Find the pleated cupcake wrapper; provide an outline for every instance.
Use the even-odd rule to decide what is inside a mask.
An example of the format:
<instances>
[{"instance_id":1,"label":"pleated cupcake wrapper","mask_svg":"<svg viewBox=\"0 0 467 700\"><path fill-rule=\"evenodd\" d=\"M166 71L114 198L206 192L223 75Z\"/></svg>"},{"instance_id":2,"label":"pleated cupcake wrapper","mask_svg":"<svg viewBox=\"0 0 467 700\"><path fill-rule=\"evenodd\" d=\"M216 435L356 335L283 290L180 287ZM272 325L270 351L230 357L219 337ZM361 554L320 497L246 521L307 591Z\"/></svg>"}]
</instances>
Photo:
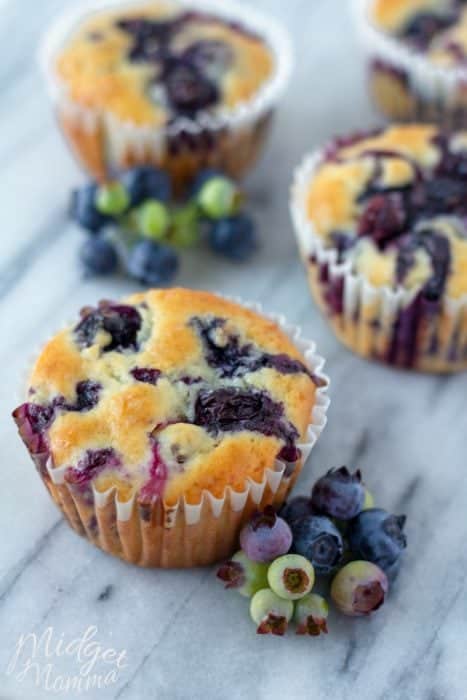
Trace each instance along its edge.
<instances>
[{"instance_id":1,"label":"pleated cupcake wrapper","mask_svg":"<svg viewBox=\"0 0 467 700\"><path fill-rule=\"evenodd\" d=\"M327 422L326 416L330 401L328 394L329 378L323 371L325 361L316 351L316 343L302 337L300 328L286 322L285 316L265 312L260 304L219 294L275 322L304 356L308 368L323 386L316 386L315 400L306 434L306 441L297 444L302 456L296 463L288 463L278 459L265 472L261 483L248 478L242 491L236 491L228 485L220 499L205 489L198 504L188 503L184 497L172 506L159 499L149 505L139 504L136 493L127 501L120 501L115 486L102 493L96 489L84 491L66 481L64 476L69 465L54 467L51 459L47 460L45 483L53 498L75 530L106 551L133 563L145 566L182 567L208 564L229 556L237 544L238 531L254 510L263 508L270 503L278 507L284 502Z\"/></svg>"},{"instance_id":2,"label":"pleated cupcake wrapper","mask_svg":"<svg viewBox=\"0 0 467 700\"><path fill-rule=\"evenodd\" d=\"M73 29L88 16L98 11L133 7L139 3L120 0L92 0L62 14L45 36L40 49L39 59L50 97L62 115L91 134L102 128L105 135L105 148L111 164L120 164L126 154L131 153L136 160L153 156L156 160L166 153L168 145L179 137L196 139L206 134L230 133L235 136L255 131L259 124L266 119L278 102L289 80L293 61L290 39L283 28L273 19L232 0L224 0L218 3L213 0L177 0L173 4L212 13L219 17L238 22L254 32L265 41L274 56L275 65L272 76L262 84L252 98L231 108L221 108L215 114L201 113L195 118L179 117L170 125L159 127L137 125L129 121L125 122L106 111L86 107L74 101L70 96L66 83L60 79L55 70L54 61Z\"/></svg>"},{"instance_id":3,"label":"pleated cupcake wrapper","mask_svg":"<svg viewBox=\"0 0 467 700\"><path fill-rule=\"evenodd\" d=\"M391 341L395 323L399 313L413 301L416 292L399 287L374 286L361 274L355 271L350 260L339 262L336 248L326 248L323 239L319 236L307 214L307 198L310 184L325 155L325 149L315 151L305 157L294 173L291 195L290 210L300 253L307 270L310 274L310 287L321 308L327 309L319 279L319 268L326 266L330 282L343 287L343 312L334 320L338 326L336 330L340 338L355 351L366 356L371 354L383 360ZM465 352L467 345L467 295L457 298L445 297L437 314L438 330L443 335L439 346L433 354L434 371L447 369L458 361L460 367L466 363ZM447 368L441 367L446 362Z\"/></svg>"},{"instance_id":4,"label":"pleated cupcake wrapper","mask_svg":"<svg viewBox=\"0 0 467 700\"><path fill-rule=\"evenodd\" d=\"M449 123L452 110L456 108L459 87L467 87L467 68L460 66L444 67L435 65L422 53L415 52L399 40L387 35L372 23L370 17L370 8L373 0L353 0L353 10L357 30L366 54L369 60L378 60L394 69L403 71L407 74L410 93L413 98L419 101L414 117L425 118L445 117ZM465 110L467 110L467 90Z\"/></svg>"}]
</instances>

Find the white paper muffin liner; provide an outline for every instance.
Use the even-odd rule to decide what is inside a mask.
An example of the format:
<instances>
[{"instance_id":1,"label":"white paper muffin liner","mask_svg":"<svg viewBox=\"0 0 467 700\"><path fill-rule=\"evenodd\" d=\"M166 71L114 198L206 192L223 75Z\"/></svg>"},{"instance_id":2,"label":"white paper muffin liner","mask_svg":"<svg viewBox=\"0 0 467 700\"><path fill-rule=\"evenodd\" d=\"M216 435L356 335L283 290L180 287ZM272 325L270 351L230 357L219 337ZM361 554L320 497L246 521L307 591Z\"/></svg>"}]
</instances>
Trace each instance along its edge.
<instances>
[{"instance_id":1,"label":"white paper muffin liner","mask_svg":"<svg viewBox=\"0 0 467 700\"><path fill-rule=\"evenodd\" d=\"M149 506L138 504L136 492L128 501L120 501L115 486L102 493L92 488L92 496L84 496L64 479L68 465L54 468L50 457L46 465L48 478L42 475L45 485L73 528L99 547L130 562L144 566L172 568L210 564L230 555L237 543L239 529L253 511L271 504L278 507L284 502L327 422L326 416L330 401L328 394L329 378L323 371L325 361L316 351L316 344L302 336L300 327L288 324L282 315L264 312L261 304L231 298L236 302L274 321L301 352L308 368L319 381L305 441L296 444L302 455L296 463L287 463L278 459L265 472L261 483L247 478L244 490L239 492L228 486L220 499L205 489L198 504L188 503L184 497L175 504L167 505L160 498ZM24 401L24 390L20 401Z\"/></svg>"},{"instance_id":2,"label":"white paper muffin liner","mask_svg":"<svg viewBox=\"0 0 467 700\"><path fill-rule=\"evenodd\" d=\"M102 156L108 171L117 170L127 166L126 159L131 156L132 164L140 162L160 163L166 159L170 162L169 146L179 139L198 141L205 135L229 135L239 158L243 158L247 161L251 151L258 150L262 142L261 124L267 125L268 119L284 91L289 79L293 63L291 44L287 33L277 22L253 9L232 0L176 0L175 4L206 11L228 20L235 20L258 34L265 42L273 54L275 66L272 76L262 84L252 98L233 107L220 109L215 114L201 113L195 118L180 117L171 124L163 127L139 126L129 122L123 122L108 112L85 107L73 101L70 96L66 83L57 76L54 65L57 56L73 29L92 13L101 11L136 6L138 2L125 0L87 0L78 7L67 11L57 19L45 36L40 49L39 59L49 94L59 116L59 121L67 120L72 127L82 132L81 140L86 142L86 133L92 141L93 133L101 143ZM214 154L209 155L209 161L229 169L229 162L222 162L222 154L216 154L214 145ZM83 152L77 156L83 161Z\"/></svg>"},{"instance_id":3,"label":"white paper muffin liner","mask_svg":"<svg viewBox=\"0 0 467 700\"><path fill-rule=\"evenodd\" d=\"M467 121L467 69L461 65L449 67L439 66L433 63L422 52L416 52L399 40L384 33L371 22L369 11L373 0L353 0L353 12L358 33L368 61L371 65L375 60L396 71L402 71L408 77L405 87L410 105L406 100L400 107L396 95L389 110L377 99L379 108L390 118L403 119L403 114L407 109L406 119L427 121L436 120L452 126L465 125Z\"/></svg>"},{"instance_id":4,"label":"white paper muffin liner","mask_svg":"<svg viewBox=\"0 0 467 700\"><path fill-rule=\"evenodd\" d=\"M338 338L353 351L363 356L401 366L407 366L398 355L390 359L390 350L394 332L394 326L399 316L413 301L416 291L397 286L375 286L353 268L352 261L339 262L337 249L325 246L324 240L316 231L307 213L307 198L310 184L325 155L325 149L319 149L306 156L295 171L290 196L290 210L300 254L307 271L312 295L329 321ZM417 341L417 349L411 368L424 371L449 372L467 369L467 294L457 298L443 297L435 314L429 315ZM342 290L343 309L341 314L331 313L325 299L325 291L331 283ZM320 283L321 269L326 269L329 282Z\"/></svg>"}]
</instances>

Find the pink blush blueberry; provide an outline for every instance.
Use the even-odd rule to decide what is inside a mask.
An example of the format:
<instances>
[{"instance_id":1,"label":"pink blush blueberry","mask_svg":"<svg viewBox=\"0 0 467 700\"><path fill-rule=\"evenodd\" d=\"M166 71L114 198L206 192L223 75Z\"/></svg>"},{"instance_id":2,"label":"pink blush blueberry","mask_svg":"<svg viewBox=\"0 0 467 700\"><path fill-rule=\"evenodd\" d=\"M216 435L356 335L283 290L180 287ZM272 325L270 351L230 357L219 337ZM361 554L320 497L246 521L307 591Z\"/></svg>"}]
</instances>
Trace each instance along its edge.
<instances>
[{"instance_id":1,"label":"pink blush blueberry","mask_svg":"<svg viewBox=\"0 0 467 700\"><path fill-rule=\"evenodd\" d=\"M292 543L292 533L288 524L281 518L277 516L272 506L267 506L262 513L256 513L251 519L243 528L240 534L240 544L247 557L253 561L260 562L269 562L279 556L288 552Z\"/></svg>"},{"instance_id":2,"label":"pink blush blueberry","mask_svg":"<svg viewBox=\"0 0 467 700\"><path fill-rule=\"evenodd\" d=\"M368 615L377 610L383 604L389 587L386 575L380 568L370 562L362 561L353 561L343 567L336 575L331 586L331 596L337 608L345 614L352 616L363 616Z\"/></svg>"}]
</instances>

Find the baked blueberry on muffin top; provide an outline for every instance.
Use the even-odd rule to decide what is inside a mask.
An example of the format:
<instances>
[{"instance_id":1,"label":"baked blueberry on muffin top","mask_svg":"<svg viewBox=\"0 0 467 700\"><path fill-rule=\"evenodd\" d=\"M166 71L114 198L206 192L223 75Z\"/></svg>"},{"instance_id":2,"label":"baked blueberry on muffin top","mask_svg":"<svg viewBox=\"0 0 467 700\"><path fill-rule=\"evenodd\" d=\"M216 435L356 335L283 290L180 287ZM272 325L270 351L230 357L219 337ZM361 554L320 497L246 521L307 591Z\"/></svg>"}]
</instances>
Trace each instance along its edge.
<instances>
[{"instance_id":1,"label":"baked blueberry on muffin top","mask_svg":"<svg viewBox=\"0 0 467 700\"><path fill-rule=\"evenodd\" d=\"M180 117L194 117L203 112L215 113L249 100L272 74L274 61L271 51L263 40L236 22L226 20L208 12L187 9L174 3L155 2L130 8L116 9L91 16L77 28L57 57L57 70L73 100L88 107L105 109L120 120L140 125L163 126Z\"/></svg>"},{"instance_id":2,"label":"baked blueberry on muffin top","mask_svg":"<svg viewBox=\"0 0 467 700\"><path fill-rule=\"evenodd\" d=\"M102 301L97 307L83 309L78 323L56 335L42 350L30 377L28 402L16 409L14 416L25 444L43 472L49 469L65 468L65 480L73 488L86 490L92 485L100 492L116 486L120 501L137 494L140 503L150 503L159 496L170 505L184 495L189 503L198 503L204 489L221 498L227 486L242 492L248 478L261 482L266 469L272 467L276 458L293 463L300 459L299 441L305 441L317 390L324 380L310 372L297 348L275 323L238 305L208 293L177 289L137 294L121 302Z\"/></svg>"},{"instance_id":3,"label":"baked blueberry on muffin top","mask_svg":"<svg viewBox=\"0 0 467 700\"><path fill-rule=\"evenodd\" d=\"M447 67L465 64L467 59L467 7L464 0L376 0L372 3L370 16L376 26L384 32L398 39L412 50L424 53L428 59L437 65Z\"/></svg>"}]
</instances>

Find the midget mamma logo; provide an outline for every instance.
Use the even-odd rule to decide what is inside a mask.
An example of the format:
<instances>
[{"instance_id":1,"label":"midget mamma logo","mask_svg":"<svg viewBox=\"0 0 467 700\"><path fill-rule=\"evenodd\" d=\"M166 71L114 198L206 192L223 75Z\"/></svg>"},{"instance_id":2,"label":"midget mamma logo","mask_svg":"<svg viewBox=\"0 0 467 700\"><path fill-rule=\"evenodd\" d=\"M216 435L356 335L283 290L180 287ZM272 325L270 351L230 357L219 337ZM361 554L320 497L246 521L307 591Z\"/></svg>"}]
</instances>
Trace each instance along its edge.
<instances>
[{"instance_id":1,"label":"midget mamma logo","mask_svg":"<svg viewBox=\"0 0 467 700\"><path fill-rule=\"evenodd\" d=\"M52 627L48 627L40 636L34 633L22 634L17 641L13 655L5 672L21 683L26 683L53 693L85 692L91 689L105 688L118 682L120 673L127 665L127 652L102 645L97 639L98 631L97 626L89 626L82 635L68 640L64 633L57 635ZM66 662L67 674L62 672ZM70 664L70 659L75 662ZM69 672L71 666L73 671Z\"/></svg>"}]
</instances>

